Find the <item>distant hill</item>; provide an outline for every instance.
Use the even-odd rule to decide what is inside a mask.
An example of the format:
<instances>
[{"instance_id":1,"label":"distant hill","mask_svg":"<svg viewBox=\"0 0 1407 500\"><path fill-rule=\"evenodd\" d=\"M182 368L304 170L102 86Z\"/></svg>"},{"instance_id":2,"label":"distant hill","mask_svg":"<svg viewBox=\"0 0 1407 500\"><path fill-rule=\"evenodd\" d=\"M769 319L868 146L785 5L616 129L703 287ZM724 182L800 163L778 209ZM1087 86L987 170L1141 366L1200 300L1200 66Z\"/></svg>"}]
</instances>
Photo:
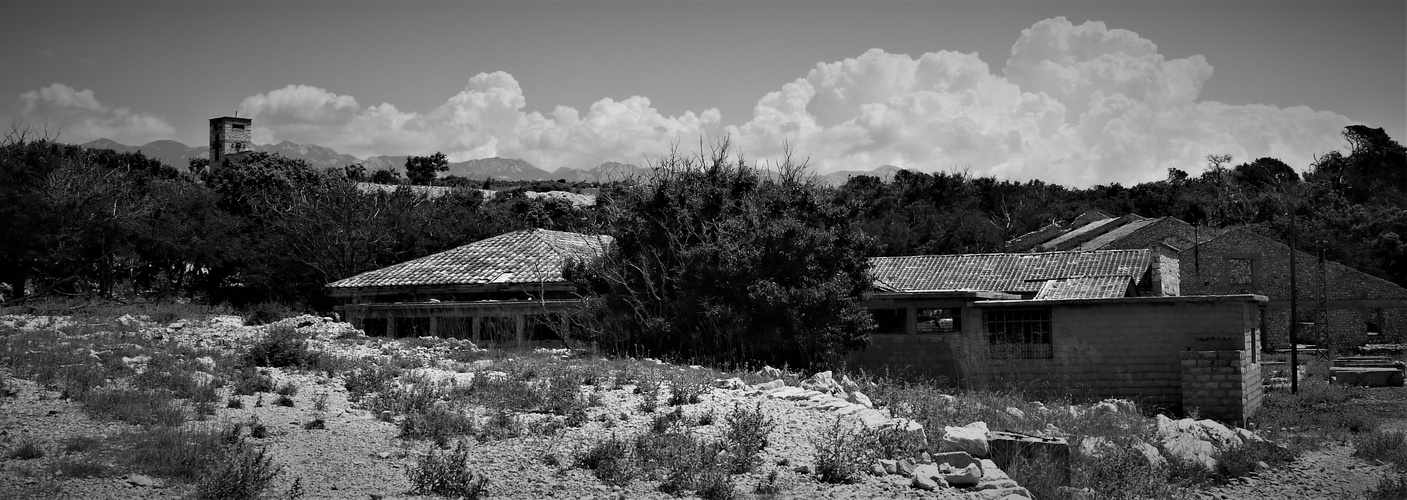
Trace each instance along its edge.
<instances>
[{"instance_id":1,"label":"distant hill","mask_svg":"<svg viewBox=\"0 0 1407 500\"><path fill-rule=\"evenodd\" d=\"M579 169L564 167L558 168L550 174L552 180L562 179L568 182L586 181L591 182L609 182L634 178L644 173L647 169L635 165L616 162L606 162L594 167Z\"/></svg>"},{"instance_id":2,"label":"distant hill","mask_svg":"<svg viewBox=\"0 0 1407 500\"><path fill-rule=\"evenodd\" d=\"M616 162L606 162L592 167L582 168L560 167L550 173L522 159L494 157L450 163L448 172L444 174L479 180L486 178L511 181L562 180L569 182L606 182L636 178L648 169L635 165ZM254 150L280 154L285 157L302 159L317 168L338 168L357 163L364 165L369 173L382 169L392 169L403 173L407 155L382 155L361 159L320 145L306 145L284 141L273 145L254 145ZM208 147L194 147L172 140L159 140L140 146L129 146L107 139L97 139L80 146L97 149L110 149L120 152L138 152L177 168L186 169L192 158L209 158ZM830 185L843 185L851 177L859 175L875 175L886 181L893 178L894 173L903 169L890 165L884 165L872 171L847 170L820 175L820 181Z\"/></svg>"},{"instance_id":3,"label":"distant hill","mask_svg":"<svg viewBox=\"0 0 1407 500\"><path fill-rule=\"evenodd\" d=\"M833 186L840 186L846 184L851 177L863 175L879 177L881 181L887 182L893 179L895 173L905 169L891 165L884 165L870 171L852 170L838 171L820 175L819 179L822 183Z\"/></svg>"},{"instance_id":4,"label":"distant hill","mask_svg":"<svg viewBox=\"0 0 1407 500\"><path fill-rule=\"evenodd\" d=\"M363 161L353 156L339 153L331 148L315 145L304 145L285 141L272 145L254 145L256 150L271 153L276 153L285 157L302 159L312 166L320 168L339 168Z\"/></svg>"}]
</instances>

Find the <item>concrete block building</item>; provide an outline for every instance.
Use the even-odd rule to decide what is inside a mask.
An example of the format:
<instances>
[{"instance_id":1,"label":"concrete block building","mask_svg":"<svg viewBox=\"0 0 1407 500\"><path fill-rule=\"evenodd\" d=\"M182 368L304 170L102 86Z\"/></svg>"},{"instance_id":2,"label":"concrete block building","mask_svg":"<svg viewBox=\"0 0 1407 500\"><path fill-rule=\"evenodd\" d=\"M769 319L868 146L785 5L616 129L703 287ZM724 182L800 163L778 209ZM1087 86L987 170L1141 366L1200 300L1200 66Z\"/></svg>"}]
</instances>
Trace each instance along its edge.
<instances>
[{"instance_id":1,"label":"concrete block building","mask_svg":"<svg viewBox=\"0 0 1407 500\"><path fill-rule=\"evenodd\" d=\"M876 289L865 302L879 326L867 348L849 354L848 364L873 371L940 377L960 386L972 388L1021 387L1029 391L1081 395L1091 398L1122 397L1170 409L1198 408L1205 415L1237 421L1253 415L1261 400L1259 345L1265 297L1257 295L1181 296L1178 289L1160 285L1178 273L1177 264L1149 249L1030 253L891 257L871 259ZM1207 378L1234 369L1240 383ZM1185 364L1188 351L1221 364L1214 366L1198 357Z\"/></svg>"},{"instance_id":2,"label":"concrete block building","mask_svg":"<svg viewBox=\"0 0 1407 500\"><path fill-rule=\"evenodd\" d=\"M209 119L209 156L210 168L214 169L223 167L228 162L253 150L252 135L252 119L235 117L219 117Z\"/></svg>"}]
</instances>

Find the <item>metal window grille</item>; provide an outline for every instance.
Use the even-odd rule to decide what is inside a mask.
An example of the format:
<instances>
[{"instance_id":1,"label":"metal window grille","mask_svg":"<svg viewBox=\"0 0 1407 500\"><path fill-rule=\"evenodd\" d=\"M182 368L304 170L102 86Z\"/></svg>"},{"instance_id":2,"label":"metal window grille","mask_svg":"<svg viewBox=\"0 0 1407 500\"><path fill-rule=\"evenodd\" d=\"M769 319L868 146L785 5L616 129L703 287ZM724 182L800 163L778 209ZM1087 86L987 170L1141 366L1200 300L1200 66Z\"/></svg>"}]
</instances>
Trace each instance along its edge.
<instances>
[{"instance_id":1,"label":"metal window grille","mask_svg":"<svg viewBox=\"0 0 1407 500\"><path fill-rule=\"evenodd\" d=\"M984 328L989 340L989 359L1053 359L1051 332L1050 309L1042 309L988 309L984 315Z\"/></svg>"}]
</instances>

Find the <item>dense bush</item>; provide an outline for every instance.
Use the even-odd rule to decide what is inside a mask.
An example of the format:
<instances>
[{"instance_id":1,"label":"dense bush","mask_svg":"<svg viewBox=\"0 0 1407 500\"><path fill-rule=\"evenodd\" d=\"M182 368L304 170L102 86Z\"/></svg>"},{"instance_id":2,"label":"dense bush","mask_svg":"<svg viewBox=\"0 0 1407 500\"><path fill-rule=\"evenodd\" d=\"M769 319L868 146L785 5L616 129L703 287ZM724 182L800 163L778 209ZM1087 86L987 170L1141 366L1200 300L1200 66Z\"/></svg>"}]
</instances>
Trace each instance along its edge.
<instances>
[{"instance_id":1,"label":"dense bush","mask_svg":"<svg viewBox=\"0 0 1407 500\"><path fill-rule=\"evenodd\" d=\"M290 367L297 368L303 368L313 366L317 360L317 354L309 350L306 337L290 326L278 325L269 329L267 333L254 343L244 355L243 360L247 366L254 366L280 368Z\"/></svg>"},{"instance_id":2,"label":"dense bush","mask_svg":"<svg viewBox=\"0 0 1407 500\"><path fill-rule=\"evenodd\" d=\"M568 274L588 300L588 313L595 321L592 335L603 347L682 359L757 360L777 365L810 366L862 345L873 322L858 301L870 285L866 256L869 241L852 222L853 212L835 201L833 193L806 176L802 166L786 162L775 177L731 155L726 143L706 156L688 157L675 153L655 163L653 173L644 183L609 192L611 204L607 216L615 240L603 258L571 267Z\"/></svg>"}]
</instances>

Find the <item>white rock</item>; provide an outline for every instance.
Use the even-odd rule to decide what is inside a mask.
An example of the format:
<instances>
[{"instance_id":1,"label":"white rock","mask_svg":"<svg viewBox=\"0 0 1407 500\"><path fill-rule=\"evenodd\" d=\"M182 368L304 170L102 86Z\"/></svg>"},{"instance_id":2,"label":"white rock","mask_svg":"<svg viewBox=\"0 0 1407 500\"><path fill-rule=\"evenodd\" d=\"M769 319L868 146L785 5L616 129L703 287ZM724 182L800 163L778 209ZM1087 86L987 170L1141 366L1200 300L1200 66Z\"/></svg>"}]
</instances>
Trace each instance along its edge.
<instances>
[{"instance_id":1,"label":"white rock","mask_svg":"<svg viewBox=\"0 0 1407 500\"><path fill-rule=\"evenodd\" d=\"M754 390L766 392L786 387L786 385L784 381L780 379L776 379L769 382L758 384L751 387Z\"/></svg>"},{"instance_id":2,"label":"white rock","mask_svg":"<svg viewBox=\"0 0 1407 500\"><path fill-rule=\"evenodd\" d=\"M1024 419L1026 415L1023 411L1018 408L1014 407L1007 407L1005 411L1009 414L1018 419Z\"/></svg>"},{"instance_id":3,"label":"white rock","mask_svg":"<svg viewBox=\"0 0 1407 500\"><path fill-rule=\"evenodd\" d=\"M897 474L897 461L889 459L881 459L877 461L883 468L887 474Z\"/></svg>"},{"instance_id":4,"label":"white rock","mask_svg":"<svg viewBox=\"0 0 1407 500\"><path fill-rule=\"evenodd\" d=\"M1112 450L1116 447L1106 438L1099 436L1090 436L1081 440L1078 449L1080 454L1085 457L1092 458L1098 458L1103 457L1108 450Z\"/></svg>"},{"instance_id":5,"label":"white rock","mask_svg":"<svg viewBox=\"0 0 1407 500\"><path fill-rule=\"evenodd\" d=\"M843 389L839 383L834 380L833 375L831 371L823 371L815 374L800 385L803 387L820 392L831 393L841 392Z\"/></svg>"},{"instance_id":6,"label":"white rock","mask_svg":"<svg viewBox=\"0 0 1407 500\"><path fill-rule=\"evenodd\" d=\"M862 405L868 408L873 408L873 404L869 397L857 390L856 391L852 391L847 399L848 402Z\"/></svg>"},{"instance_id":7,"label":"white rock","mask_svg":"<svg viewBox=\"0 0 1407 500\"><path fill-rule=\"evenodd\" d=\"M1167 460L1153 445L1140 441L1134 444L1134 449L1142 453L1145 458L1150 465L1156 468L1162 468L1167 466Z\"/></svg>"},{"instance_id":8,"label":"white rock","mask_svg":"<svg viewBox=\"0 0 1407 500\"><path fill-rule=\"evenodd\" d=\"M1171 439L1163 441L1163 447L1168 453L1182 461L1200 464L1210 470L1215 470L1217 463L1214 457L1217 453L1217 449L1212 443L1199 439L1191 434L1181 434Z\"/></svg>"},{"instance_id":9,"label":"white rock","mask_svg":"<svg viewBox=\"0 0 1407 500\"><path fill-rule=\"evenodd\" d=\"M147 355L141 355L133 357L122 357L121 360L125 366L139 374L141 374L145 372L147 365L151 358Z\"/></svg>"},{"instance_id":10,"label":"white rock","mask_svg":"<svg viewBox=\"0 0 1407 500\"><path fill-rule=\"evenodd\" d=\"M978 421L962 427L946 426L944 430L944 434L939 447L939 452L964 451L976 457L986 457L989 453L989 446L987 438L988 429L985 422Z\"/></svg>"},{"instance_id":11,"label":"white rock","mask_svg":"<svg viewBox=\"0 0 1407 500\"><path fill-rule=\"evenodd\" d=\"M945 481L952 486L975 486L982 480L982 469L978 464L974 463L962 468L946 468L940 467Z\"/></svg>"},{"instance_id":12,"label":"white rock","mask_svg":"<svg viewBox=\"0 0 1407 500\"><path fill-rule=\"evenodd\" d=\"M202 371L210 372L215 370L216 366L216 363L212 357L208 356L204 356L195 359L196 364L200 367Z\"/></svg>"},{"instance_id":13,"label":"white rock","mask_svg":"<svg viewBox=\"0 0 1407 500\"><path fill-rule=\"evenodd\" d=\"M767 378L775 379L779 379L783 377L783 374L781 370L770 366L765 366L756 373L763 376Z\"/></svg>"},{"instance_id":14,"label":"white rock","mask_svg":"<svg viewBox=\"0 0 1407 500\"><path fill-rule=\"evenodd\" d=\"M921 464L914 467L912 475L912 483L915 488L926 490L934 490L941 486L945 487L949 485L936 464Z\"/></svg>"}]
</instances>

